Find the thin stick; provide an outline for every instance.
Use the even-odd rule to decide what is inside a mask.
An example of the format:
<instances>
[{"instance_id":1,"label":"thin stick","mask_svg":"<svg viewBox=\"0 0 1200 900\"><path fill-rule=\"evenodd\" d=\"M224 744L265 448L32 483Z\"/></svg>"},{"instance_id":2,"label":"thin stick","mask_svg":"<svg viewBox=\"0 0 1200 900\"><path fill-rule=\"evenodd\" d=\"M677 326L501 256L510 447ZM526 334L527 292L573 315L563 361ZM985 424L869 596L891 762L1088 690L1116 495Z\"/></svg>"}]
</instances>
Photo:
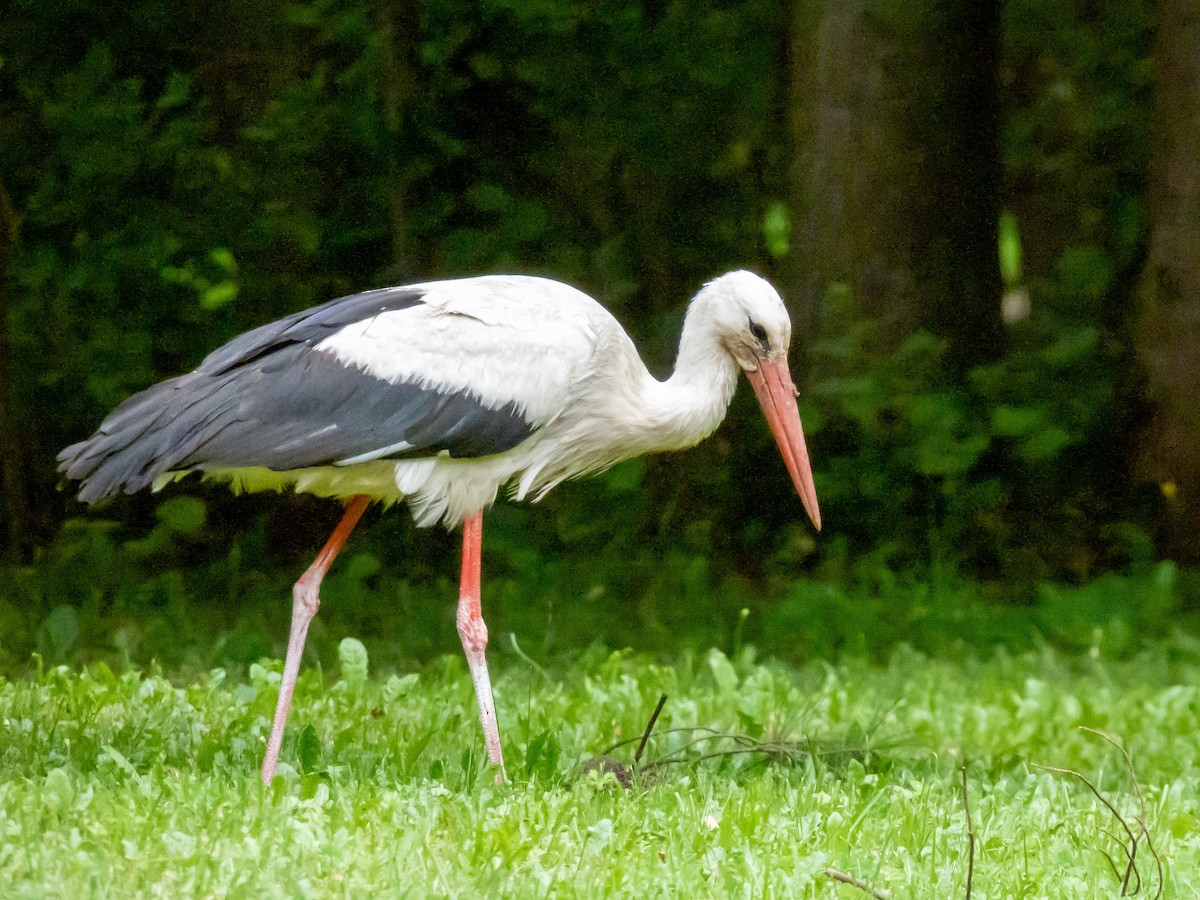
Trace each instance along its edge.
<instances>
[{"instance_id":1,"label":"thin stick","mask_svg":"<svg viewBox=\"0 0 1200 900\"><path fill-rule=\"evenodd\" d=\"M763 746L755 746L724 749L699 755L693 760L682 758L663 757L648 764L647 768L654 767L661 765L692 762L700 762L710 759L757 753L781 755L782 751L773 750ZM789 759L793 759L792 752L802 753L805 751L787 751Z\"/></svg>"},{"instance_id":2,"label":"thin stick","mask_svg":"<svg viewBox=\"0 0 1200 900\"><path fill-rule=\"evenodd\" d=\"M852 886L870 894L876 900L890 900L890 894L885 891L873 888L864 880L856 878L851 875L832 868L826 868L823 873L828 877L845 884Z\"/></svg>"},{"instance_id":3,"label":"thin stick","mask_svg":"<svg viewBox=\"0 0 1200 900\"><path fill-rule=\"evenodd\" d=\"M653 728L668 698L668 694L664 693L660 697L658 703L647 724L634 757L634 766L638 765Z\"/></svg>"},{"instance_id":4,"label":"thin stick","mask_svg":"<svg viewBox=\"0 0 1200 900\"><path fill-rule=\"evenodd\" d=\"M1147 846L1155 861L1158 879L1158 888L1154 900L1162 896L1164 882L1162 861L1154 846L1146 822L1146 806L1131 756L1125 747L1114 738L1102 730L1085 726L1079 726L1081 730L1097 735L1120 751L1123 757L1139 804L1139 814L1136 820L1140 827L1140 833L1146 836ZM1137 843L1135 839L1132 852L1127 854L1130 858L1130 866L1133 867L1133 857L1136 853ZM1141 890L1141 879L1139 871L1137 892ZM1127 884L1129 874L1127 870L1126 879ZM1128 885L1123 883L1123 890Z\"/></svg>"},{"instance_id":5,"label":"thin stick","mask_svg":"<svg viewBox=\"0 0 1200 900\"><path fill-rule=\"evenodd\" d=\"M722 739L727 739L739 744L740 748L748 752L754 752L763 749L763 744L741 735L727 734L712 734L689 741L670 753L647 764L647 768L670 763L684 762L688 761L684 754L692 748L700 744Z\"/></svg>"},{"instance_id":6,"label":"thin stick","mask_svg":"<svg viewBox=\"0 0 1200 900\"><path fill-rule=\"evenodd\" d=\"M1128 863L1122 883L1122 896L1129 894L1129 878L1137 876L1137 884L1133 890L1133 894L1141 891L1141 877L1136 865L1136 851L1142 834L1146 835L1149 843L1149 833L1143 820L1138 820L1139 831L1136 835L1115 807L1095 786L1086 776L1076 770L1035 764L1030 764L1034 767L1046 771L1073 776L1079 779L1110 812L1125 832L1131 843L1128 849L1122 847L1126 854ZM1163 885L1161 860L1151 844L1150 849L1156 861L1159 878L1159 886L1154 898L1156 900L1162 895Z\"/></svg>"},{"instance_id":7,"label":"thin stick","mask_svg":"<svg viewBox=\"0 0 1200 900\"><path fill-rule=\"evenodd\" d=\"M1031 763L1032 767L1055 773L1073 776L1081 780L1091 792L1110 812L1122 827L1133 845L1138 840L1124 819L1109 800L1102 795L1086 776L1076 770Z\"/></svg>"},{"instance_id":8,"label":"thin stick","mask_svg":"<svg viewBox=\"0 0 1200 900\"><path fill-rule=\"evenodd\" d=\"M754 741L745 735L721 732L706 726L682 726L661 730L659 734L705 733L705 737L696 738L674 752L678 752L703 741L724 738L745 743ZM601 755L608 755L621 748L641 741L642 737L633 737L617 742L605 749Z\"/></svg>"},{"instance_id":9,"label":"thin stick","mask_svg":"<svg viewBox=\"0 0 1200 900\"><path fill-rule=\"evenodd\" d=\"M966 900L970 900L972 893L974 858L976 841L969 801L967 774L967 767L964 763L961 770L962 774L962 798L967 824L969 843L968 868L966 890Z\"/></svg>"}]
</instances>

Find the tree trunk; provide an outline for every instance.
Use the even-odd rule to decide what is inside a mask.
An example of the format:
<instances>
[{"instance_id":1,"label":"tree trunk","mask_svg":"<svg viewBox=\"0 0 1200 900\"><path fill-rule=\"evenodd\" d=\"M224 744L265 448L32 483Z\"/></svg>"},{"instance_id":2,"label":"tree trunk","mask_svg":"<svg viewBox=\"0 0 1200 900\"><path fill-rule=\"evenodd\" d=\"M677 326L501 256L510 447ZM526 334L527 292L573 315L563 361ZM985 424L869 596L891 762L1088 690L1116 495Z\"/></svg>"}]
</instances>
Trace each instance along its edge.
<instances>
[{"instance_id":1,"label":"tree trunk","mask_svg":"<svg viewBox=\"0 0 1200 900\"><path fill-rule=\"evenodd\" d=\"M896 341L925 325L946 338L958 369L995 356L1002 347L999 305L1001 290L996 241L1000 179L998 124L999 4L994 0L965 4L943 0L909 4L841 0L817 6L795 0L791 6L788 54L791 248L784 279L801 335L820 335L831 291L848 293L857 312L882 322Z\"/></svg>"},{"instance_id":2,"label":"tree trunk","mask_svg":"<svg viewBox=\"0 0 1200 900\"><path fill-rule=\"evenodd\" d=\"M418 280L429 273L423 271L423 261L415 258L409 237L409 177L404 164L406 156L405 110L416 89L419 17L417 7L409 0L391 0L380 7L380 34L384 71L383 110L388 134L387 163L387 185L391 240L391 259L387 274L399 282Z\"/></svg>"},{"instance_id":3,"label":"tree trunk","mask_svg":"<svg viewBox=\"0 0 1200 900\"><path fill-rule=\"evenodd\" d=\"M1156 85L1154 151L1150 177L1151 232L1147 266L1143 275L1138 333L1139 356L1146 370L1151 416L1141 439L1140 474L1157 482L1166 503L1160 536L1163 548L1170 556L1189 561L1200 560L1200 9L1193 0L1160 0L1159 32L1155 49Z\"/></svg>"}]
</instances>

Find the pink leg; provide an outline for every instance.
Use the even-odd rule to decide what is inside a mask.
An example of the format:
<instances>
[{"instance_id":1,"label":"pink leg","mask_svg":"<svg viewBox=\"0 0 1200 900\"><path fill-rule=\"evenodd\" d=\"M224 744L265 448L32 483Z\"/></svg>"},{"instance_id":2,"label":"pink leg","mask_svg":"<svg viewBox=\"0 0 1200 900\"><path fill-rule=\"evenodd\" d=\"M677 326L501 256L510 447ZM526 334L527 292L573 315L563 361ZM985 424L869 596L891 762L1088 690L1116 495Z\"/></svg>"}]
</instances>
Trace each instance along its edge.
<instances>
[{"instance_id":1,"label":"pink leg","mask_svg":"<svg viewBox=\"0 0 1200 900\"><path fill-rule=\"evenodd\" d=\"M276 711L261 772L263 782L269 784L274 776L279 755L286 721L295 686L308 628L319 607L319 590L321 581L370 502L367 495L358 495L348 500L344 515L318 556L296 583L293 590L293 610L285 662Z\"/></svg>"},{"instance_id":2,"label":"pink leg","mask_svg":"<svg viewBox=\"0 0 1200 900\"><path fill-rule=\"evenodd\" d=\"M473 680L490 764L497 768L496 781L502 784L506 779L492 689L485 656L488 634L481 612L481 576L482 510L465 518L463 525L463 561L459 603L457 610L457 626Z\"/></svg>"}]
</instances>

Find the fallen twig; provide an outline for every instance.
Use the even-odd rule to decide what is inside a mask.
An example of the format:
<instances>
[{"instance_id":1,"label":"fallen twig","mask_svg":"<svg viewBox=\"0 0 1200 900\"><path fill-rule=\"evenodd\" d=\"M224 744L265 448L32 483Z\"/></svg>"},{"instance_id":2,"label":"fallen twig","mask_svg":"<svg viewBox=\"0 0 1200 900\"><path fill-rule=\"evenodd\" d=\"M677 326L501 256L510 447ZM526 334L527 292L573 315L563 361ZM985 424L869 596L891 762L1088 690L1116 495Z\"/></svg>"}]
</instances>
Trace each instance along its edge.
<instances>
[{"instance_id":1,"label":"fallen twig","mask_svg":"<svg viewBox=\"0 0 1200 900\"><path fill-rule=\"evenodd\" d=\"M1114 747L1122 754L1138 801L1139 812L1135 820L1139 826L1141 835L1145 835L1147 848L1155 861L1158 886L1154 900L1162 896L1164 877L1162 861L1154 846L1146 822L1146 808L1144 798L1131 757L1126 748L1110 735L1101 730L1085 726L1080 726L1081 730L1097 735ZM1134 860L1138 844L1134 842L1132 849L1128 854L1129 864L1122 885L1124 895L1131 869L1135 871ZM1140 891L1141 883L1140 872L1136 872L1138 879L1138 886L1135 892Z\"/></svg>"},{"instance_id":2,"label":"fallen twig","mask_svg":"<svg viewBox=\"0 0 1200 900\"><path fill-rule=\"evenodd\" d=\"M1127 896L1141 892L1143 881L1137 862L1137 852L1142 836L1146 838L1146 845L1155 862L1158 885L1153 900L1161 898L1164 888L1164 876L1162 860L1154 847L1146 822L1145 802L1129 753L1117 740L1103 731L1085 726L1080 726L1080 730L1097 735L1120 751L1125 761L1139 805L1139 814L1133 819L1137 825L1136 833L1116 808L1085 775L1073 769L1033 764L1038 769L1074 777L1080 780L1089 790L1109 811L1125 833L1129 841L1128 847L1118 839L1117 843L1126 857L1127 862L1123 874L1109 854L1101 850L1121 885L1121 896ZM1107 829L1100 829L1106 834L1115 838Z\"/></svg>"},{"instance_id":3,"label":"fallen twig","mask_svg":"<svg viewBox=\"0 0 1200 900\"><path fill-rule=\"evenodd\" d=\"M965 900L970 900L972 893L975 846L976 841L969 801L967 774L967 767L964 763L961 770L962 774L962 799L967 825L969 844L968 867Z\"/></svg>"},{"instance_id":4,"label":"fallen twig","mask_svg":"<svg viewBox=\"0 0 1200 900\"><path fill-rule=\"evenodd\" d=\"M664 692L660 697L659 701L646 726L634 757L634 766L638 765L654 726L667 700L668 695Z\"/></svg>"},{"instance_id":5,"label":"fallen twig","mask_svg":"<svg viewBox=\"0 0 1200 900\"><path fill-rule=\"evenodd\" d=\"M830 742L824 747L821 742L810 740L762 740L743 733L722 731L709 726L680 726L655 730L655 725L666 703L667 695L663 693L640 736L623 739L614 743L582 766L581 772L601 771L614 775L623 786L630 787L637 772L648 775L663 766L700 762L709 759L759 753L764 759L794 763L812 757L833 758L840 754L863 758L866 751L859 747L840 746ZM651 739L672 734L691 735L691 738L664 755L642 763L642 758ZM623 763L612 756L615 751L637 743L632 764ZM715 741L726 741L734 746L702 752L697 748Z\"/></svg>"},{"instance_id":6,"label":"fallen twig","mask_svg":"<svg viewBox=\"0 0 1200 900\"><path fill-rule=\"evenodd\" d=\"M877 900L890 900L890 894L884 890L872 888L866 881L832 868L826 868L823 873L832 879L859 889L869 894Z\"/></svg>"}]
</instances>

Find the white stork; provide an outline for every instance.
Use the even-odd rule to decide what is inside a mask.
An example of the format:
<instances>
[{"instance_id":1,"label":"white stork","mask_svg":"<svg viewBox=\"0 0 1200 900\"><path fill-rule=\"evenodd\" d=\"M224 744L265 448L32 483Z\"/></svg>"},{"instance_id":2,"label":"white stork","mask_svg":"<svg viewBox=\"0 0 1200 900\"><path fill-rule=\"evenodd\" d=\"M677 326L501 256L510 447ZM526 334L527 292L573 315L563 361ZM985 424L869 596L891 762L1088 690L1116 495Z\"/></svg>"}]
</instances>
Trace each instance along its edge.
<instances>
[{"instance_id":1,"label":"white stork","mask_svg":"<svg viewBox=\"0 0 1200 900\"><path fill-rule=\"evenodd\" d=\"M292 621L276 713L262 768L265 783L273 778L309 623L318 609L320 583L370 501L408 501L417 525L463 525L463 560L457 624L474 683L490 763L504 780L500 740L485 653L487 638L480 597L482 511L505 485L514 499L539 498L560 482L647 452L684 449L710 435L722 420L735 388L738 367L747 373L808 515L819 530L820 515L786 355L792 333L788 313L773 286L754 274L738 270L706 284L688 308L674 372L665 382L650 376L630 339L612 315L587 295L565 284L537 277L487 276L376 290L344 297L247 332L210 354L196 370L133 395L108 416L91 438L66 448L58 457L62 473L82 482L78 497L87 503L169 482L191 471L230 482L234 490L292 489L347 501L344 515L318 556L294 586Z\"/></svg>"}]
</instances>

